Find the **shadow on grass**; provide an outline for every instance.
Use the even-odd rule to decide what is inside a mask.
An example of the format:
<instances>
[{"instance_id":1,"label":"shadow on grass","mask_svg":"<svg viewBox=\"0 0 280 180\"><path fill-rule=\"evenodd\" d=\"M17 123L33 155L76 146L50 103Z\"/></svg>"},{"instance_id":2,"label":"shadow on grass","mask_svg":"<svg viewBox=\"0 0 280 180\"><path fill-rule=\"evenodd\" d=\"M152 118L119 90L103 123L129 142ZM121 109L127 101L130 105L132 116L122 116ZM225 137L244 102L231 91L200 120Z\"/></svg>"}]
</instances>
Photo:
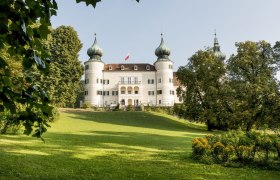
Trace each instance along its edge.
<instances>
[{"instance_id":1,"label":"shadow on grass","mask_svg":"<svg viewBox=\"0 0 280 180\"><path fill-rule=\"evenodd\" d=\"M213 165L212 166L196 163L188 157L190 150L185 147L191 147L191 139L199 135L177 136L168 136L144 133L126 132L96 131L84 131L71 134L61 133L48 133L45 135L46 143L24 136L0 136L0 154L0 179L213 179L219 178L223 179L234 178L240 179L253 176L253 178L265 178L269 172L270 177L278 177L280 172L272 171L265 171L247 168L245 170L241 168L226 168L221 166ZM244 175L249 172L250 176Z\"/></svg>"},{"instance_id":2,"label":"shadow on grass","mask_svg":"<svg viewBox=\"0 0 280 180\"><path fill-rule=\"evenodd\" d=\"M70 111L68 112L67 112L69 117L71 118L75 118L83 120L91 121L100 123L104 123L116 125L130 126L144 128L149 128L161 130L176 131L187 131L190 133L200 133L203 131L200 129L196 129L198 128L188 126L187 124L169 119L169 118L146 112L91 112L81 112L77 111L77 112ZM205 131L206 135L207 131Z\"/></svg>"}]
</instances>

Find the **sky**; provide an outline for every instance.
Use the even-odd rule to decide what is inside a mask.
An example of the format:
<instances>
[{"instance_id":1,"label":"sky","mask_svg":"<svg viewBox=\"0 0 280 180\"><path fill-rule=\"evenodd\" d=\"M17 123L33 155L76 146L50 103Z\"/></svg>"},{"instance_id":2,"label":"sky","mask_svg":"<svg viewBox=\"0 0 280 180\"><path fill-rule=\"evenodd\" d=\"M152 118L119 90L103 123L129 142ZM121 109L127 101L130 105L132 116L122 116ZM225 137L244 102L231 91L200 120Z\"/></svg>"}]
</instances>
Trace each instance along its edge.
<instances>
[{"instance_id":1,"label":"sky","mask_svg":"<svg viewBox=\"0 0 280 180\"><path fill-rule=\"evenodd\" d=\"M103 62L108 63L148 63L153 64L157 58L154 53L155 49L160 45L161 32L167 46L171 49L170 59L174 62L174 72L181 66L186 65L190 57L196 52L207 47L213 47L214 33L216 29L218 39L221 46L221 51L225 53L228 57L232 54L236 53L235 43L249 40L254 41L266 40L274 45L276 41L280 41L280 0L140 0L140 4L133 0L103 0L94 8L83 3L76 4L76 0L57 0L58 6L57 16L52 17L52 24L54 28L63 25L72 26L77 31L83 47L79 54L80 61L84 62L88 60L87 49L93 44L94 38L94 33L97 33L97 38L99 46L103 49L104 54L102 58ZM125 62L124 58L129 52L130 56L129 60Z\"/></svg>"}]
</instances>

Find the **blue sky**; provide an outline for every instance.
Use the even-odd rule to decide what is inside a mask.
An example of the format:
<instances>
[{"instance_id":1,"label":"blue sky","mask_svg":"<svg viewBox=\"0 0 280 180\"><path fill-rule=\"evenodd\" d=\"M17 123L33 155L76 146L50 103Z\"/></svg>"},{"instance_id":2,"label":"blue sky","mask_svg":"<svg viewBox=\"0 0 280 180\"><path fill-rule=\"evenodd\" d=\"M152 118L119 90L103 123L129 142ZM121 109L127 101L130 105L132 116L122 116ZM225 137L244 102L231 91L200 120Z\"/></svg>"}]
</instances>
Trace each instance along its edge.
<instances>
[{"instance_id":1,"label":"blue sky","mask_svg":"<svg viewBox=\"0 0 280 180\"><path fill-rule=\"evenodd\" d=\"M106 63L124 63L124 57L130 52L130 58L126 63L154 63L156 59L154 51L158 46L160 42L160 33L164 33L164 39L166 44L171 50L170 58L174 61L175 72L179 66L186 65L189 57L199 50L213 45L214 31L216 28L218 38L221 46L221 50L226 53L227 57L236 52L235 43L248 40L253 41L265 40L273 44L280 39L280 0L140 0L140 4L133 0L102 0L95 9L91 6L87 6L83 3L76 4L74 0L58 0L58 15L52 18L52 23L55 28L61 25L68 25L74 27L77 32L83 44L83 48L80 52L80 60L85 61L89 59L86 53L87 49L93 44L94 37L94 33L97 33L98 42L104 53L102 60Z\"/></svg>"}]
</instances>

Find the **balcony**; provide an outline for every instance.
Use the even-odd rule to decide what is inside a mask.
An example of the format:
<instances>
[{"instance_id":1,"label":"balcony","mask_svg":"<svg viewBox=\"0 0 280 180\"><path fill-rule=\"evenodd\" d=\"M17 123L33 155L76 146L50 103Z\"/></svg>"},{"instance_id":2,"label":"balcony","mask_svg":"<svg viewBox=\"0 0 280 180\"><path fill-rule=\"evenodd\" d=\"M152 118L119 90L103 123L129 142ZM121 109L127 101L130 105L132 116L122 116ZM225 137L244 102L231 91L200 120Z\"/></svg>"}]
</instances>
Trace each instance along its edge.
<instances>
[{"instance_id":1,"label":"balcony","mask_svg":"<svg viewBox=\"0 0 280 180\"><path fill-rule=\"evenodd\" d=\"M131 85L129 84L133 85L137 85L141 84L141 81L119 81L119 84L122 85Z\"/></svg>"}]
</instances>

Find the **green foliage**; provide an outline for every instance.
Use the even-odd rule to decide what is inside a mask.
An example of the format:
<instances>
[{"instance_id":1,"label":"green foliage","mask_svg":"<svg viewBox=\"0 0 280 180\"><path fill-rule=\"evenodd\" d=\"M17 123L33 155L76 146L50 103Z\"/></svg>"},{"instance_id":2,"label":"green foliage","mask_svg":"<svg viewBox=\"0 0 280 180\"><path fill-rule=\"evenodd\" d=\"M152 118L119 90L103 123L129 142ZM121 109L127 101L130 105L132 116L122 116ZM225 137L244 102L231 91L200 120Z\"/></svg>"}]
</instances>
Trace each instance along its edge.
<instances>
[{"instance_id":1,"label":"green foliage","mask_svg":"<svg viewBox=\"0 0 280 180\"><path fill-rule=\"evenodd\" d=\"M8 111L4 110L3 112L0 112L0 118L1 116L0 123L0 134L14 134L18 133L22 126L22 123L18 121L17 120L18 117L14 115L13 115Z\"/></svg>"},{"instance_id":2,"label":"green foliage","mask_svg":"<svg viewBox=\"0 0 280 180\"><path fill-rule=\"evenodd\" d=\"M47 123L52 116L50 112L49 99L44 90L26 74L24 72L32 67L35 64L42 73L47 71L48 67L48 53L43 49L42 40L47 38L49 32L50 22L50 17L56 14L57 5L55 1L50 1L16 0L4 0L0 2L0 49L6 53L6 55L1 54L0 61L0 109L3 113L4 108L12 116L17 118L12 121L16 124L22 123L25 127L25 134L29 134L33 133L34 136L41 137L41 134L46 131ZM17 76L14 82L13 69L14 67L9 66L8 61L14 58L18 58L23 68L22 70L18 72L21 76Z\"/></svg>"},{"instance_id":3,"label":"green foliage","mask_svg":"<svg viewBox=\"0 0 280 180\"><path fill-rule=\"evenodd\" d=\"M231 131L218 135L208 135L204 138L199 138L193 139L192 143L192 147L193 151L192 156L194 159L209 163L230 164L233 162L237 162L245 164L249 162L255 164L259 165L263 162L267 162L271 161L273 163L271 165L279 163L272 157L280 158L278 153L280 136L276 134L269 134L257 132L253 132L247 133L240 131Z\"/></svg>"},{"instance_id":4,"label":"green foliage","mask_svg":"<svg viewBox=\"0 0 280 180\"><path fill-rule=\"evenodd\" d=\"M276 47L280 43L276 43L275 48L272 48L270 44L264 41L254 42L246 41L241 43L236 43L237 51L237 55L232 55L228 61L228 77L230 81L230 86L235 93L232 108L240 124L244 124L247 131L250 131L254 125L259 128L263 127L264 125L268 124L270 128L279 128L279 118L280 102L279 87L275 79L275 75L279 66L280 59L279 58L279 52Z\"/></svg>"},{"instance_id":5,"label":"green foliage","mask_svg":"<svg viewBox=\"0 0 280 180\"><path fill-rule=\"evenodd\" d=\"M78 59L78 54L82 47L82 45L78 37L77 33L72 27L68 26L61 26L51 31L50 37L45 43L46 48L50 50L51 56L50 55L51 62L49 70L47 74L40 74L36 69L32 71L33 76L35 76L37 80L39 85L47 92L50 97L51 103L59 107L64 107L68 106L72 107L76 101L77 91L80 93L82 86L80 80L83 73L83 67Z\"/></svg>"},{"instance_id":6,"label":"green foliage","mask_svg":"<svg viewBox=\"0 0 280 180\"><path fill-rule=\"evenodd\" d=\"M0 5L0 51L4 50L11 57L19 56L23 67L24 76L18 81L20 84L15 84L11 79L12 68L8 66L7 59L1 55L0 60L0 112L7 110L13 115L18 115L17 123L22 122L25 127L25 133L28 135L35 131L34 135L40 138L42 133L46 131L47 123L52 117L51 111L52 107L48 105L49 99L43 87L38 86L38 81L34 80L29 74L25 72L30 70L34 64L40 70L39 74L46 72L48 72L50 60L49 55L42 41L47 39L50 32L51 23L50 20L51 16L56 15L57 5L56 0L40 0L36 1L32 0L1 0ZM77 2L86 2L86 4L95 6L100 0L77 0ZM69 103L73 103L74 99L71 95ZM19 109L22 104L27 109ZM19 85L24 83L24 87ZM51 69L55 69L55 67L51 67Z\"/></svg>"},{"instance_id":7,"label":"green foliage","mask_svg":"<svg viewBox=\"0 0 280 180\"><path fill-rule=\"evenodd\" d=\"M249 131L254 127L260 129L266 126L276 130L280 128L280 118L279 114L280 108L280 100L279 83L276 79L275 76L280 64L280 43L277 41L274 47L265 41L255 42L246 41L248 42L236 43L237 50L237 54L230 57L226 64L213 54L212 50L199 51L192 56L186 66L180 67L177 73L177 76L182 85L177 89L177 93L185 102L181 105L176 105L174 111L178 116L188 119L192 121L203 122L207 124L208 130L217 129L221 130L236 129L241 129Z\"/></svg>"},{"instance_id":8,"label":"green foliage","mask_svg":"<svg viewBox=\"0 0 280 180\"><path fill-rule=\"evenodd\" d=\"M83 108L86 109L91 107L92 105L88 102L84 102L83 104Z\"/></svg>"},{"instance_id":9,"label":"green foliage","mask_svg":"<svg viewBox=\"0 0 280 180\"><path fill-rule=\"evenodd\" d=\"M144 111L152 112L156 112L166 114L173 115L174 113L174 108L172 107L166 107L150 106L144 106Z\"/></svg>"},{"instance_id":10,"label":"green foliage","mask_svg":"<svg viewBox=\"0 0 280 180\"><path fill-rule=\"evenodd\" d=\"M183 117L192 121L203 122L207 123L208 127L208 131L217 128L218 129L227 129L228 125L227 121L229 114L224 106L226 100L224 97L224 93L226 90L226 86L223 86L226 71L224 62L220 58L215 56L214 52L212 50L208 50L202 51L200 50L193 55L189 60L189 62L185 67L180 67L176 74L182 85L177 91L178 94L184 101L183 105L179 105L175 106L175 112L179 117Z\"/></svg>"},{"instance_id":11,"label":"green foliage","mask_svg":"<svg viewBox=\"0 0 280 180\"><path fill-rule=\"evenodd\" d=\"M75 104L75 108L80 108L80 101L84 101L84 90L85 92L84 88L85 84L84 80L80 80L79 84L75 90L75 97L76 95Z\"/></svg>"}]
</instances>

